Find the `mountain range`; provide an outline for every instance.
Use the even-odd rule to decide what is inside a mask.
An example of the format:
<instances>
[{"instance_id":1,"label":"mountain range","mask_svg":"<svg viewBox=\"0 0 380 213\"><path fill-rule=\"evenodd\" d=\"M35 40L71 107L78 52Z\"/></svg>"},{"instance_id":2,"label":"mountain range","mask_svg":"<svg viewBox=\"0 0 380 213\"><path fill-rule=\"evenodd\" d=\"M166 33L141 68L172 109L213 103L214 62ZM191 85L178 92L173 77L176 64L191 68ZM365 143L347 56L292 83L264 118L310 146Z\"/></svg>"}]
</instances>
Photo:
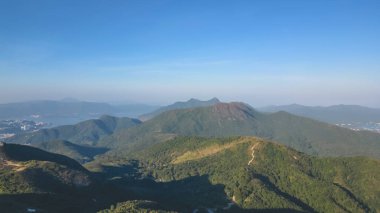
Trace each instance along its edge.
<instances>
[{"instance_id":1,"label":"mountain range","mask_svg":"<svg viewBox=\"0 0 380 213\"><path fill-rule=\"evenodd\" d=\"M362 106L354 105L336 105L324 107L320 106L306 106L295 104L290 105L272 106L258 108L259 111L274 113L273 112L285 111L297 115L311 118L325 122L336 124L339 123L369 122L380 122L380 109L366 107Z\"/></svg>"},{"instance_id":2,"label":"mountain range","mask_svg":"<svg viewBox=\"0 0 380 213\"><path fill-rule=\"evenodd\" d=\"M282 111L271 113L258 111L247 104L238 102L222 103L215 98L208 101L191 99L187 102L178 102L145 116L146 120L105 116L71 125L61 126L18 135L6 139L6 143L0 143L0 208L10 212L24 212L29 208L42 212L188 212L374 212L380 211L380 169L380 134L366 131L354 131L334 125Z\"/></svg>"},{"instance_id":3,"label":"mountain range","mask_svg":"<svg viewBox=\"0 0 380 213\"><path fill-rule=\"evenodd\" d=\"M380 158L380 134L364 131L353 131L333 125L294 115L282 111L268 114L259 112L246 104L237 102L227 103L218 103L217 99L212 99L206 103L216 102L214 105L189 108L176 109L165 111L149 120L142 122L136 119L124 118L118 118L110 116L103 116L99 119L88 120L74 125L69 125L48 129L43 129L35 132L22 134L6 139L7 143L30 144L38 147L47 149L46 142L63 140L68 141L58 146L49 146L51 151L63 154L62 149L55 151L52 147L61 147L65 144L71 143L82 146L95 146L103 148L123 148L114 150L124 152L133 151L179 136L227 137L232 136L256 136L282 143L305 153L324 156L356 156L360 155ZM75 159L86 158L92 159L93 156L80 156ZM192 104L193 99L188 102ZM195 103L205 103L197 101Z\"/></svg>"},{"instance_id":4,"label":"mountain range","mask_svg":"<svg viewBox=\"0 0 380 213\"><path fill-rule=\"evenodd\" d=\"M152 119L130 128L119 131L102 139L99 144L109 147L124 147L116 150L134 151L172 138L176 136L193 136L216 137L243 136L256 136L278 142L303 152L310 154L324 156L368 156L380 158L380 134L366 131L355 131L307 118L294 115L284 112L278 112L270 114L262 113L255 110L247 104L234 102L232 103L221 103L206 107L199 107L187 109L181 109L164 112Z\"/></svg>"}]
</instances>

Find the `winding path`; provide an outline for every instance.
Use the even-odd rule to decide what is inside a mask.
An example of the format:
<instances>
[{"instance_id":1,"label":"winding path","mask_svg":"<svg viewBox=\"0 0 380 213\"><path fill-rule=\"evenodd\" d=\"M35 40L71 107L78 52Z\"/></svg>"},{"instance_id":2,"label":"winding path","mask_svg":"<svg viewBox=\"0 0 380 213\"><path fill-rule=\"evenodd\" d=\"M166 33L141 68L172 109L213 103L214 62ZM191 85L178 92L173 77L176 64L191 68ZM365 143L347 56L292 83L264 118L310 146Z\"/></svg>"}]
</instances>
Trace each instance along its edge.
<instances>
[{"instance_id":1,"label":"winding path","mask_svg":"<svg viewBox=\"0 0 380 213\"><path fill-rule=\"evenodd\" d=\"M251 147L252 152L251 156L252 154L252 157L250 161L248 163L249 166L253 161L255 157L254 154L255 150L254 150L259 143L257 143L255 144Z\"/></svg>"}]
</instances>

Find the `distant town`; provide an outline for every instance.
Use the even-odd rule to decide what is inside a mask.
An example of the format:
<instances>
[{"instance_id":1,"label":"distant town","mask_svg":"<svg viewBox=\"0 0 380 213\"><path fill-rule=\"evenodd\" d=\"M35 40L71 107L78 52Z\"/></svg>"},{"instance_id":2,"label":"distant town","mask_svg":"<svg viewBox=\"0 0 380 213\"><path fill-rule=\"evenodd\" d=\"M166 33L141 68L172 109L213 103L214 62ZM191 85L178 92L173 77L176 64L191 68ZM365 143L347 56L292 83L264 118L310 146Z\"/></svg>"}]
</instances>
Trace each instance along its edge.
<instances>
[{"instance_id":1,"label":"distant town","mask_svg":"<svg viewBox=\"0 0 380 213\"><path fill-rule=\"evenodd\" d=\"M355 131L363 131L363 130L376 132L379 133L380 133L380 122L356 122L354 123L340 123L335 125L346 128L348 128Z\"/></svg>"},{"instance_id":2,"label":"distant town","mask_svg":"<svg viewBox=\"0 0 380 213\"><path fill-rule=\"evenodd\" d=\"M1 120L0 123L0 140L6 138L8 138L21 133L37 131L43 128L50 126L48 123L31 121L29 120Z\"/></svg>"}]
</instances>

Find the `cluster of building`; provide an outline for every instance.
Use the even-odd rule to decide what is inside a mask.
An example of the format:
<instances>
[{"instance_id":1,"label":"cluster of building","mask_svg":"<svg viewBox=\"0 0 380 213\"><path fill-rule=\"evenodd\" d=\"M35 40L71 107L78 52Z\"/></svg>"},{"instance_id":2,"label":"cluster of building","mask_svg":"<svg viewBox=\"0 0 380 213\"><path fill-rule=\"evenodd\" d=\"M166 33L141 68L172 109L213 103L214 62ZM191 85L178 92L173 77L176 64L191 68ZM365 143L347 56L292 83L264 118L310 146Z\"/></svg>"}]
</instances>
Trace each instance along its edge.
<instances>
[{"instance_id":1,"label":"cluster of building","mask_svg":"<svg viewBox=\"0 0 380 213\"><path fill-rule=\"evenodd\" d=\"M348 128L355 131L363 131L363 130L376 132L379 133L380 133L380 122L356 122L354 123L339 123L335 125L346 128Z\"/></svg>"},{"instance_id":2,"label":"cluster of building","mask_svg":"<svg viewBox=\"0 0 380 213\"><path fill-rule=\"evenodd\" d=\"M26 120L1 120L0 123L0 139L8 138L20 133L36 131L43 128L47 126L47 124L42 122L37 122Z\"/></svg>"}]
</instances>

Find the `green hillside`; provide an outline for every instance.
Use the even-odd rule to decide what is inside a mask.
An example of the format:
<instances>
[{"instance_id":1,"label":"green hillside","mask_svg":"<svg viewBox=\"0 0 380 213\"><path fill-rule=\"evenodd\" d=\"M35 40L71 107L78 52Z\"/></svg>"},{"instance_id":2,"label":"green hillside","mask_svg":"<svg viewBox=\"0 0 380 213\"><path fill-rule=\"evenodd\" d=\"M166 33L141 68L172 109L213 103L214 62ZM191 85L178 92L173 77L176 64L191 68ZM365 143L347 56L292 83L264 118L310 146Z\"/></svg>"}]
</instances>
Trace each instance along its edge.
<instances>
[{"instance_id":1,"label":"green hillside","mask_svg":"<svg viewBox=\"0 0 380 213\"><path fill-rule=\"evenodd\" d=\"M50 153L28 146L2 143L0 147L0 209L10 212L25 212L26 208L32 207L41 212L113 212L247 212L253 211L274 212L375 212L380 210L378 198L380 194L380 161L363 157L320 158L309 156L280 144L253 137L208 138L192 137L176 137L176 138L127 155L103 155L85 166L93 172L88 171L75 161L65 156Z\"/></svg>"},{"instance_id":2,"label":"green hillside","mask_svg":"<svg viewBox=\"0 0 380 213\"><path fill-rule=\"evenodd\" d=\"M65 156L46 152L36 148L22 145L0 143L0 159L1 163L0 176L0 193L13 193L52 192L64 190L68 186L74 186L89 185L91 181L88 171L84 168L76 161Z\"/></svg>"},{"instance_id":3,"label":"green hillside","mask_svg":"<svg viewBox=\"0 0 380 213\"><path fill-rule=\"evenodd\" d=\"M315 155L328 156L368 156L380 158L380 134L365 131L357 132L325 123L306 118L293 115L285 112L281 112L270 114L259 113L248 105L241 103L232 103L228 104L222 103L213 106L188 109L174 110L163 113L156 117L137 126L124 130L116 132L109 136L103 138L99 143L105 145L124 148L126 152L142 149L152 144L158 143L172 138L177 135L188 136L220 137L239 136L257 136L276 141L306 153Z\"/></svg>"},{"instance_id":4,"label":"green hillside","mask_svg":"<svg viewBox=\"0 0 380 213\"><path fill-rule=\"evenodd\" d=\"M109 116L103 116L98 119L89 120L79 123L75 125L68 125L47 129L43 129L36 132L23 134L18 135L13 137L6 140L6 142L12 143L27 144L35 144L48 141L57 140L66 140L76 144L83 145L97 145L97 142L104 137L109 135L121 129L126 129L141 123L139 120L127 118L120 118Z\"/></svg>"},{"instance_id":5,"label":"green hillside","mask_svg":"<svg viewBox=\"0 0 380 213\"><path fill-rule=\"evenodd\" d=\"M73 169L80 170L85 170L79 163L72 159L63 155L55 154L51 153L29 146L14 144L9 144L0 142L0 160L7 161L16 161L20 162L35 161L46 161L55 163L69 167Z\"/></svg>"},{"instance_id":6,"label":"green hillside","mask_svg":"<svg viewBox=\"0 0 380 213\"><path fill-rule=\"evenodd\" d=\"M150 198L156 199L164 205L175 207L182 212L189 212L196 209L203 210L210 209L217 210L228 209L232 212L238 212L248 210L283 210L315 212L375 212L380 210L379 198L380 194L380 161L362 157L338 158L319 158L309 156L279 144L252 137L244 137L221 139L208 139L189 137L180 137L122 158L108 159L103 163L119 164L121 168L139 162L136 166L143 177L154 179L157 183L132 184L136 192L144 191L145 195L153 194ZM90 163L89 168L96 166Z\"/></svg>"},{"instance_id":7,"label":"green hillside","mask_svg":"<svg viewBox=\"0 0 380 213\"><path fill-rule=\"evenodd\" d=\"M64 213L69 212L86 212L91 213L108 207L113 203L122 201L132 199L129 191L117 188L91 173L74 160L64 156L47 152L33 147L24 145L0 143L0 212L11 213L22 213L27 212L27 209L33 209L37 212L60 212Z\"/></svg>"}]
</instances>

